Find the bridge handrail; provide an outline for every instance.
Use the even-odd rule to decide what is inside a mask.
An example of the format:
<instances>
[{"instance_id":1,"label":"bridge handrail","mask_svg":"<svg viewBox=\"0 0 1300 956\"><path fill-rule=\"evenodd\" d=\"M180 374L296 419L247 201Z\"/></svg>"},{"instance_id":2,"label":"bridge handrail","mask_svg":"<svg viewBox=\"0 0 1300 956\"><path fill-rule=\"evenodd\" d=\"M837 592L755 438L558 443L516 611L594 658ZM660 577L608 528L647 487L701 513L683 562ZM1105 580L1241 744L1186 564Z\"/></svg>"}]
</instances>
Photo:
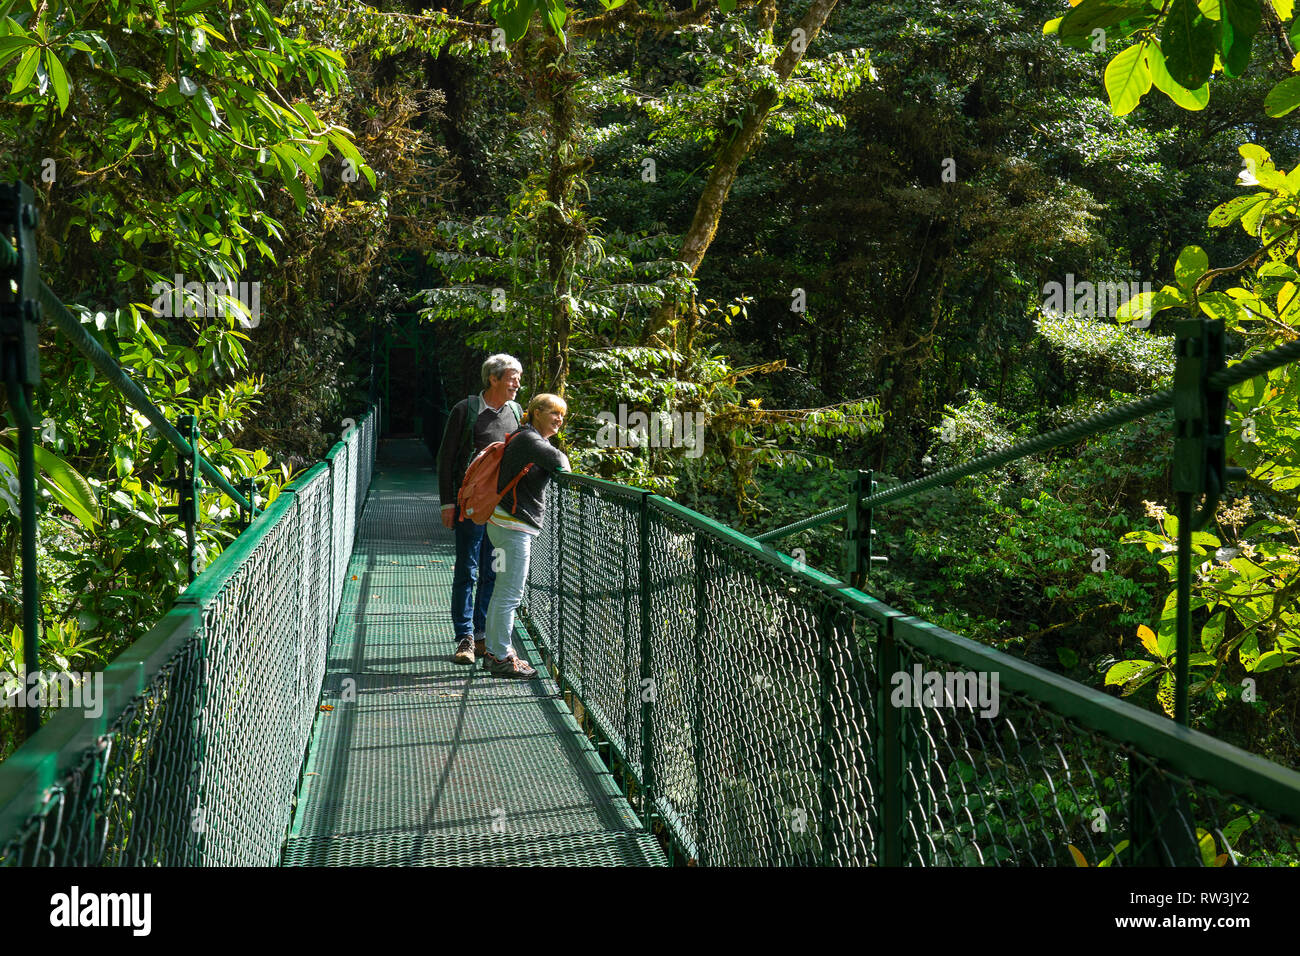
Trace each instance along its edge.
<instances>
[{"instance_id":1,"label":"bridge handrail","mask_svg":"<svg viewBox=\"0 0 1300 956\"><path fill-rule=\"evenodd\" d=\"M1071 846L1095 864L1108 854L1128 863L1196 863L1208 850L1237 862L1300 861L1300 773L1111 696L910 616L747 535L647 491L575 475L556 476L550 517L534 550L523 617L558 682L609 746L646 823L665 826L679 852L703 864L1021 862L1071 864ZM891 697L918 665L928 673L997 676L1002 711L987 717L953 707L899 707ZM1092 798L1111 828L1098 833L1068 812L1070 794ZM1004 833L981 832L976 803L1004 825ZM1042 823L1025 823L1017 806L1028 803ZM793 812L800 813L801 834L786 832Z\"/></svg>"},{"instance_id":2,"label":"bridge handrail","mask_svg":"<svg viewBox=\"0 0 1300 956\"><path fill-rule=\"evenodd\" d=\"M294 481L190 584L162 620L110 662L103 673L102 712L91 718L84 708L61 710L0 765L0 865L219 864L271 865L277 862L305 755L324 669L324 653L343 592L345 568L377 450L377 405L318 463ZM276 712L277 700L258 699L268 680L294 698ZM271 592L265 606L244 609L241 600L260 585ZM227 725L233 720L249 731L248 739L234 740Z\"/></svg>"}]
</instances>

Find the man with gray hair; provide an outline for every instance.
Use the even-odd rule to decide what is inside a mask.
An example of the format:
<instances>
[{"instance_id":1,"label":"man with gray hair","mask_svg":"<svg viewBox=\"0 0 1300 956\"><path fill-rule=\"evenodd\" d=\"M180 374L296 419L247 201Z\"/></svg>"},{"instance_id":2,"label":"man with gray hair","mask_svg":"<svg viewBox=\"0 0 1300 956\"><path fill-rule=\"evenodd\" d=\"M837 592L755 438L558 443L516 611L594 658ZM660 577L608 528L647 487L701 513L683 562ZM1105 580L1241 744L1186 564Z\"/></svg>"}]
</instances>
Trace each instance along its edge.
<instances>
[{"instance_id":1,"label":"man with gray hair","mask_svg":"<svg viewBox=\"0 0 1300 956\"><path fill-rule=\"evenodd\" d=\"M491 598L496 576L492 565L491 546L484 527L459 514L457 504L459 489L469 462L490 444L501 441L519 428L523 416L519 405L513 400L520 387L522 367L518 360L506 353L489 356L482 366L483 392L463 399L452 408L439 451L437 461L443 525L455 531L456 559L452 588L451 611L457 648L453 656L454 662L472 664L486 653L485 640L486 612Z\"/></svg>"}]
</instances>

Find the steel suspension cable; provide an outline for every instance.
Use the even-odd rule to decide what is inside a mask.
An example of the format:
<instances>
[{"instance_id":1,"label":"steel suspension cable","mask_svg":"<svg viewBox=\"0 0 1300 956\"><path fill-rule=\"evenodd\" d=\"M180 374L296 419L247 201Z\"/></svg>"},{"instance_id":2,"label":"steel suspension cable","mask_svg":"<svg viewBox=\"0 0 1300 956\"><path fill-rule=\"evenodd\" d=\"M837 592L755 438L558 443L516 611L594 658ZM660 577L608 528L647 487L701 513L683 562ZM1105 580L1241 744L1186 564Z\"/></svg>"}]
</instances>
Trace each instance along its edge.
<instances>
[{"instance_id":1,"label":"steel suspension cable","mask_svg":"<svg viewBox=\"0 0 1300 956\"><path fill-rule=\"evenodd\" d=\"M1003 450L985 455L965 464L949 467L927 477L900 484L862 499L863 506L872 507L916 494L1006 464L1019 458L1049 450L1128 423L1151 413L1173 407L1174 391L1168 390L1144 399L1118 407L1032 438ZM1300 358L1300 339L1217 371L1208 377L1208 385L1215 389L1225 389ZM756 536L755 541L768 542L832 522L846 514L849 506L843 505Z\"/></svg>"},{"instance_id":2,"label":"steel suspension cable","mask_svg":"<svg viewBox=\"0 0 1300 956\"><path fill-rule=\"evenodd\" d=\"M41 281L37 294L44 313L65 333L72 342L158 431L180 454L188 457L195 451L187 440L168 421L164 413L154 405L144 392L99 344L45 283ZM197 458L201 470L228 497L242 508L252 512L253 505L200 453Z\"/></svg>"}]
</instances>

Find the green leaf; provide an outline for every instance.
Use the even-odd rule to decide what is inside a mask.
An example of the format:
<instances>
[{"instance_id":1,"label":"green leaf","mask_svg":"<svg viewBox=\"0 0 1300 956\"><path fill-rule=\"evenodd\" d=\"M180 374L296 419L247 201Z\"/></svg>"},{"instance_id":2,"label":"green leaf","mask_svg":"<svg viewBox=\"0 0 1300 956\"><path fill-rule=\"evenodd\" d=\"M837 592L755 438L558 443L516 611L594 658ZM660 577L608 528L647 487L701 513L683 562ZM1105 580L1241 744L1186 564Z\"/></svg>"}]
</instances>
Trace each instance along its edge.
<instances>
[{"instance_id":1,"label":"green leaf","mask_svg":"<svg viewBox=\"0 0 1300 956\"><path fill-rule=\"evenodd\" d=\"M1207 831L1198 827L1197 832L1197 840L1201 853L1203 865L1207 867L1214 867L1216 858L1216 848L1213 836Z\"/></svg>"},{"instance_id":2,"label":"green leaf","mask_svg":"<svg viewBox=\"0 0 1300 956\"><path fill-rule=\"evenodd\" d=\"M1140 43L1126 49L1112 59L1105 71L1105 84L1111 103L1112 113L1117 116L1125 115L1134 109L1142 97L1151 88L1152 78L1144 57L1145 43Z\"/></svg>"},{"instance_id":3,"label":"green leaf","mask_svg":"<svg viewBox=\"0 0 1300 956\"><path fill-rule=\"evenodd\" d=\"M1114 851L1103 860L1097 864L1098 868L1111 866L1116 860L1119 854L1129 846L1130 840L1124 840L1116 844Z\"/></svg>"},{"instance_id":4,"label":"green leaf","mask_svg":"<svg viewBox=\"0 0 1300 956\"><path fill-rule=\"evenodd\" d=\"M1168 716L1174 716L1175 694L1176 683L1172 673L1165 673L1160 679L1156 697L1157 701Z\"/></svg>"},{"instance_id":5,"label":"green leaf","mask_svg":"<svg viewBox=\"0 0 1300 956\"><path fill-rule=\"evenodd\" d=\"M16 95L26 88L35 73L40 58L41 48L33 45L20 59L11 88L11 95Z\"/></svg>"},{"instance_id":6,"label":"green leaf","mask_svg":"<svg viewBox=\"0 0 1300 956\"><path fill-rule=\"evenodd\" d=\"M122 445L115 443L112 447L115 463L119 477L125 478L131 475L134 465L134 460L130 450Z\"/></svg>"},{"instance_id":7,"label":"green leaf","mask_svg":"<svg viewBox=\"0 0 1300 956\"><path fill-rule=\"evenodd\" d=\"M1200 111L1208 104L1209 94L1208 82L1195 90L1189 90L1176 82L1169 74L1162 51L1157 42L1152 42L1147 45L1146 55L1147 65L1154 85L1177 105L1189 111Z\"/></svg>"},{"instance_id":8,"label":"green leaf","mask_svg":"<svg viewBox=\"0 0 1300 956\"><path fill-rule=\"evenodd\" d=\"M1268 194L1258 193L1251 195L1237 197L1217 207L1209 216L1208 225L1216 227L1220 227L1229 225L1241 217L1254 206L1268 199Z\"/></svg>"},{"instance_id":9,"label":"green leaf","mask_svg":"<svg viewBox=\"0 0 1300 956\"><path fill-rule=\"evenodd\" d=\"M719 9L724 15L729 13L734 10L737 4L737 0L718 0L718 5Z\"/></svg>"},{"instance_id":10,"label":"green leaf","mask_svg":"<svg viewBox=\"0 0 1300 956\"><path fill-rule=\"evenodd\" d=\"M1105 685L1120 685L1125 684L1143 671L1152 667L1151 662L1138 660L1129 660L1116 663L1108 669L1105 679Z\"/></svg>"},{"instance_id":11,"label":"green leaf","mask_svg":"<svg viewBox=\"0 0 1300 956\"><path fill-rule=\"evenodd\" d=\"M1184 248L1175 263L1175 277L1179 286L1190 293L1194 285L1209 268L1208 256L1201 247L1193 245Z\"/></svg>"},{"instance_id":12,"label":"green leaf","mask_svg":"<svg viewBox=\"0 0 1300 956\"><path fill-rule=\"evenodd\" d=\"M1286 115L1300 106L1300 76L1294 76L1283 80L1274 87L1265 98L1264 105L1265 111L1268 116L1276 118Z\"/></svg>"},{"instance_id":13,"label":"green leaf","mask_svg":"<svg viewBox=\"0 0 1300 956\"><path fill-rule=\"evenodd\" d=\"M57 502L88 527L97 526L100 522L99 507L89 483L79 472L57 455L40 445L35 445L35 462L41 471L40 480Z\"/></svg>"},{"instance_id":14,"label":"green leaf","mask_svg":"<svg viewBox=\"0 0 1300 956\"><path fill-rule=\"evenodd\" d=\"M5 36L0 38L0 66L18 54L26 47L32 46L37 42L28 36Z\"/></svg>"},{"instance_id":15,"label":"green leaf","mask_svg":"<svg viewBox=\"0 0 1300 956\"><path fill-rule=\"evenodd\" d=\"M1261 673L1281 667L1290 662L1300 659L1293 655L1289 656L1275 650L1267 652L1260 656L1253 666L1249 670L1254 673Z\"/></svg>"},{"instance_id":16,"label":"green leaf","mask_svg":"<svg viewBox=\"0 0 1300 956\"><path fill-rule=\"evenodd\" d=\"M45 56L46 67L54 87L61 114L66 112L69 99L69 83L64 66L62 64L52 51L47 50Z\"/></svg>"},{"instance_id":17,"label":"green leaf","mask_svg":"<svg viewBox=\"0 0 1300 956\"><path fill-rule=\"evenodd\" d=\"M1225 73L1231 77L1241 76L1248 67L1253 39L1261 24L1261 12L1258 0L1221 0L1224 14L1221 30L1221 56Z\"/></svg>"},{"instance_id":18,"label":"green leaf","mask_svg":"<svg viewBox=\"0 0 1300 956\"><path fill-rule=\"evenodd\" d=\"M1095 29L1103 29L1117 25L1124 21L1155 12L1144 4L1119 0L1084 0L1062 17L1056 32L1062 39L1090 36Z\"/></svg>"},{"instance_id":19,"label":"green leaf","mask_svg":"<svg viewBox=\"0 0 1300 956\"><path fill-rule=\"evenodd\" d=\"M1222 320L1230 324L1235 317L1244 313L1243 307L1225 294L1216 292L1203 293L1198 299L1198 304L1202 311L1211 318Z\"/></svg>"},{"instance_id":20,"label":"green leaf","mask_svg":"<svg viewBox=\"0 0 1300 956\"><path fill-rule=\"evenodd\" d=\"M542 0L545 4L543 14L545 21L555 34L563 36L563 26L567 18L567 13L563 0Z\"/></svg>"},{"instance_id":21,"label":"green leaf","mask_svg":"<svg viewBox=\"0 0 1300 956\"><path fill-rule=\"evenodd\" d=\"M505 30L507 42L512 43L516 42L526 34L532 15L536 8L537 0L503 0L500 4L493 7L492 12L498 24Z\"/></svg>"},{"instance_id":22,"label":"green leaf","mask_svg":"<svg viewBox=\"0 0 1300 956\"><path fill-rule=\"evenodd\" d=\"M1217 26L1203 15L1193 0L1174 0L1164 24L1161 42L1168 72L1175 82L1189 90L1194 90L1206 83L1213 69L1217 40Z\"/></svg>"}]
</instances>

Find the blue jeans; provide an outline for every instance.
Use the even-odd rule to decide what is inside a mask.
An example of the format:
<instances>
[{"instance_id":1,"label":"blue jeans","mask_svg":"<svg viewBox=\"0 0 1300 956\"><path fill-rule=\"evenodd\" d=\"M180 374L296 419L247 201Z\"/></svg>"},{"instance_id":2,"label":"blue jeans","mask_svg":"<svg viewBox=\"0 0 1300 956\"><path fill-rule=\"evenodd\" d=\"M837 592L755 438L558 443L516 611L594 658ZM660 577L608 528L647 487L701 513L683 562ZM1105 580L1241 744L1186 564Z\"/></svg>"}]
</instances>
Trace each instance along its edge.
<instances>
[{"instance_id":1,"label":"blue jeans","mask_svg":"<svg viewBox=\"0 0 1300 956\"><path fill-rule=\"evenodd\" d=\"M487 615L486 650L499 660L515 655L511 644L515 614L523 598L533 534L488 524L488 537L493 547L500 550L499 561L500 573Z\"/></svg>"},{"instance_id":2,"label":"blue jeans","mask_svg":"<svg viewBox=\"0 0 1300 956\"><path fill-rule=\"evenodd\" d=\"M491 551L492 547L485 532L485 526L475 524L472 520L465 519L455 522L456 557L452 589L451 613L456 640L481 637L486 629L486 614L493 593L496 576L493 566Z\"/></svg>"}]
</instances>

